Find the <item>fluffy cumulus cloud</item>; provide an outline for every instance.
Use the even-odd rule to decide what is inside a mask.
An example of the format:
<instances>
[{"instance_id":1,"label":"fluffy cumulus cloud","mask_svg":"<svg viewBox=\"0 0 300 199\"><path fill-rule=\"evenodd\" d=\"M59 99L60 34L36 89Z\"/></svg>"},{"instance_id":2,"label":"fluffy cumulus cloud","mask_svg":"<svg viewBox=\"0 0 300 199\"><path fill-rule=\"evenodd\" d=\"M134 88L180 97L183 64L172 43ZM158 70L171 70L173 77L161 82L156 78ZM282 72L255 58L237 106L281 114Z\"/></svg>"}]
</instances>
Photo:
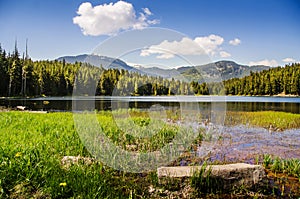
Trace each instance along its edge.
<instances>
[{"instance_id":1,"label":"fluffy cumulus cloud","mask_svg":"<svg viewBox=\"0 0 300 199\"><path fill-rule=\"evenodd\" d=\"M224 58L231 57L231 54L225 51L221 51L220 54L221 57Z\"/></svg>"},{"instance_id":2,"label":"fluffy cumulus cloud","mask_svg":"<svg viewBox=\"0 0 300 199\"><path fill-rule=\"evenodd\" d=\"M292 58L286 58L282 60L283 62L288 63L292 63L296 62L296 60Z\"/></svg>"},{"instance_id":3,"label":"fluffy cumulus cloud","mask_svg":"<svg viewBox=\"0 0 300 199\"><path fill-rule=\"evenodd\" d=\"M211 55L215 55L216 52L220 50L220 45L222 45L224 41L224 39L220 36L212 34L212 35L207 36L203 37L196 37L194 40L197 44L201 46L206 52L207 54Z\"/></svg>"},{"instance_id":4,"label":"fluffy cumulus cloud","mask_svg":"<svg viewBox=\"0 0 300 199\"><path fill-rule=\"evenodd\" d=\"M270 60L266 59L264 60L258 61L254 61L253 63L253 61L249 63L250 66L257 65L273 66L278 66L278 65L277 61L273 59L274 60Z\"/></svg>"},{"instance_id":5,"label":"fluffy cumulus cloud","mask_svg":"<svg viewBox=\"0 0 300 199\"><path fill-rule=\"evenodd\" d=\"M153 45L148 48L142 50L140 55L143 56L148 56L152 54L158 54L157 58L164 59L168 59L174 57L175 54L186 55L192 55L205 54L204 50L201 48L199 46L195 41L189 38L185 37L178 41L169 41L165 40L159 44L157 45Z\"/></svg>"},{"instance_id":6,"label":"fluffy cumulus cloud","mask_svg":"<svg viewBox=\"0 0 300 199\"><path fill-rule=\"evenodd\" d=\"M229 44L235 46L239 45L241 42L241 40L237 38L234 39L229 41Z\"/></svg>"},{"instance_id":7,"label":"fluffy cumulus cloud","mask_svg":"<svg viewBox=\"0 0 300 199\"><path fill-rule=\"evenodd\" d=\"M207 54L211 56L215 56L218 55L222 57L227 57L231 56L230 54L224 51L222 51L221 45L223 44L224 40L221 36L216 35L212 34L212 35L201 37L196 37L195 39L191 39L186 37L183 38L179 41L168 41L166 40L157 45L153 45L147 48L142 50L140 55L143 56L148 56L152 54L157 54L157 58L166 59L172 58L173 56L177 54L182 55L202 55Z\"/></svg>"},{"instance_id":8,"label":"fluffy cumulus cloud","mask_svg":"<svg viewBox=\"0 0 300 199\"><path fill-rule=\"evenodd\" d=\"M151 11L147 8L143 8L143 12L140 12L137 17L136 12L132 4L124 1L119 1L114 3L99 5L93 7L91 3L87 2L81 4L79 7L77 13L79 15L73 18L73 23L78 25L81 29L84 35L90 35L94 36L103 35L112 35L122 30L135 29L141 29L160 22L157 20L149 20L149 16L152 15Z\"/></svg>"}]
</instances>

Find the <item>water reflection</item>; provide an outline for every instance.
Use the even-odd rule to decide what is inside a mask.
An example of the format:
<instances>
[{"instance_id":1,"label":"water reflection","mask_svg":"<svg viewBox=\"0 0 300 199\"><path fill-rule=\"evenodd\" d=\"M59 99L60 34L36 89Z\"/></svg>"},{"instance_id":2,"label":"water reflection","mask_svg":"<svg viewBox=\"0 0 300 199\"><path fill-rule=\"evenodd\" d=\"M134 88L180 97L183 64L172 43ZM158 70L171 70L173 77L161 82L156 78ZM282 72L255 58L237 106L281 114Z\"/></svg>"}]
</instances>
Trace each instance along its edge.
<instances>
[{"instance_id":1,"label":"water reflection","mask_svg":"<svg viewBox=\"0 0 300 199\"><path fill-rule=\"evenodd\" d=\"M271 133L267 130L262 128L256 128L245 126L236 126L232 127L224 127L223 129L222 138L215 147L213 151L210 155L210 160L213 161L238 162L255 163L255 159L258 155L269 154L275 157L280 157L284 159L295 158L300 158L300 139L297 139L299 136L300 129L292 129L281 132Z\"/></svg>"},{"instance_id":2,"label":"water reflection","mask_svg":"<svg viewBox=\"0 0 300 199\"><path fill-rule=\"evenodd\" d=\"M106 97L97 97L95 98L90 98L76 99L76 110L94 109L99 110L112 110L112 103L122 103L127 102L129 108L147 109L155 104L159 104L166 109L180 108L180 101L175 97L124 97L116 98ZM239 97L233 96L235 97L226 97L226 107L227 111L267 111L267 110L288 112L300 114L300 98L278 97ZM25 106L32 110L55 111L72 111L72 101L75 100L71 97L50 97L46 98L20 99L10 99L4 98L0 99L0 106L4 106L13 108L20 105ZM199 97L198 103L202 111L215 109L218 109L218 104L219 102L222 110L224 107L225 98L219 100L219 101L212 104L209 96L205 96L203 97ZM192 97L186 97L187 100L195 98ZM180 97L180 100L184 100L185 98Z\"/></svg>"}]
</instances>

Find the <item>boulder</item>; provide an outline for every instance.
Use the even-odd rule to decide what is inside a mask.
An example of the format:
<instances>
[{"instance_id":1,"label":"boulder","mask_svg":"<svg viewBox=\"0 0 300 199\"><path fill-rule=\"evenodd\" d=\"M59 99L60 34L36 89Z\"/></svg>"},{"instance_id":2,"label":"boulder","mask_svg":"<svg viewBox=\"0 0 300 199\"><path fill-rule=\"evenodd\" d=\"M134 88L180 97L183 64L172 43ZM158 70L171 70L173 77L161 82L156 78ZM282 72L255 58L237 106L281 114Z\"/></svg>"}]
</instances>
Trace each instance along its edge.
<instances>
[{"instance_id":1,"label":"boulder","mask_svg":"<svg viewBox=\"0 0 300 199\"><path fill-rule=\"evenodd\" d=\"M215 165L209 165L204 168L201 177L206 178L208 177L212 179L217 179L217 182L222 185L223 189L231 189L242 186L245 188L253 188L257 186L261 186L265 184L266 174L263 167L260 165L253 165L242 163L235 163L237 164ZM158 178L162 178L166 177L171 178L181 178L188 177L197 176L197 172L200 173L202 166L179 166L177 167L162 167L157 169Z\"/></svg>"},{"instance_id":2,"label":"boulder","mask_svg":"<svg viewBox=\"0 0 300 199\"><path fill-rule=\"evenodd\" d=\"M16 106L17 111L18 110L22 110L22 111L26 110L26 106Z\"/></svg>"}]
</instances>

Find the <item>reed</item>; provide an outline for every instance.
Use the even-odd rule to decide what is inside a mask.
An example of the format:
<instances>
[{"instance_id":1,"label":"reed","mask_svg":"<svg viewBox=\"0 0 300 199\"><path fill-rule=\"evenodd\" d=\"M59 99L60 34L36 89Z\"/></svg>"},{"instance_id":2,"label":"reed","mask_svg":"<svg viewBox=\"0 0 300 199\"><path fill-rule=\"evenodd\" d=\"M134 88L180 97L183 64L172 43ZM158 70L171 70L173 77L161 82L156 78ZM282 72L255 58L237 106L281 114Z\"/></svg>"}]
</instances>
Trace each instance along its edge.
<instances>
[{"instance_id":1,"label":"reed","mask_svg":"<svg viewBox=\"0 0 300 199\"><path fill-rule=\"evenodd\" d=\"M241 125L239 124L261 127L268 129L271 131L283 131L281 130L300 128L300 114L296 114L283 112L267 111L264 111L260 112L227 112L225 123L225 125Z\"/></svg>"}]
</instances>

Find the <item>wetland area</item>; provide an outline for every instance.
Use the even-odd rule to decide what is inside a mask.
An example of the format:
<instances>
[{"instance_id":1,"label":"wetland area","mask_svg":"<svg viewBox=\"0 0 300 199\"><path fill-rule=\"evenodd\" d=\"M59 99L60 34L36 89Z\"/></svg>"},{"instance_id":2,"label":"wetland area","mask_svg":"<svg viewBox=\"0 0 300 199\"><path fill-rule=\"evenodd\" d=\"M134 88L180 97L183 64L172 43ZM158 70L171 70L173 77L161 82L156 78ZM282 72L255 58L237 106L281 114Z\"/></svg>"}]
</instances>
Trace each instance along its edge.
<instances>
[{"instance_id":1,"label":"wetland area","mask_svg":"<svg viewBox=\"0 0 300 199\"><path fill-rule=\"evenodd\" d=\"M267 197L295 197L300 195L299 177L300 173L300 143L299 139L300 125L300 98L294 97L183 97L176 97L105 97L87 98L55 97L26 99L4 98L0 100L1 106L8 107L0 112L0 134L2 142L0 159L1 173L0 193L2 197L11 197L21 195L37 198L57 198L81 195L90 198L112 197L131 198L188 198L206 197L210 198ZM73 116L77 114L84 114L84 109L95 115L101 125L104 135L110 139L112 143L132 152L155 151L170 144L188 117L185 112L195 117L193 123L184 126L194 126L199 134L189 146L185 147L178 146L178 157L172 161L168 162L168 166L182 166L207 164L246 163L263 165L268 175L268 185L254 190L244 189L240 187L235 190L219 190L207 189L199 191L199 186L192 183L194 179L161 185L158 181L155 171L132 173L115 170L98 160L94 163L87 165L83 163L73 164L66 169L62 166L60 161L66 156L94 157L76 130ZM153 129L158 131L151 137L135 137L127 132L132 127L137 127L144 132ZM15 106L25 106L29 111L14 111ZM31 111L48 111L46 115ZM154 127L161 125L161 129Z\"/></svg>"}]
</instances>

